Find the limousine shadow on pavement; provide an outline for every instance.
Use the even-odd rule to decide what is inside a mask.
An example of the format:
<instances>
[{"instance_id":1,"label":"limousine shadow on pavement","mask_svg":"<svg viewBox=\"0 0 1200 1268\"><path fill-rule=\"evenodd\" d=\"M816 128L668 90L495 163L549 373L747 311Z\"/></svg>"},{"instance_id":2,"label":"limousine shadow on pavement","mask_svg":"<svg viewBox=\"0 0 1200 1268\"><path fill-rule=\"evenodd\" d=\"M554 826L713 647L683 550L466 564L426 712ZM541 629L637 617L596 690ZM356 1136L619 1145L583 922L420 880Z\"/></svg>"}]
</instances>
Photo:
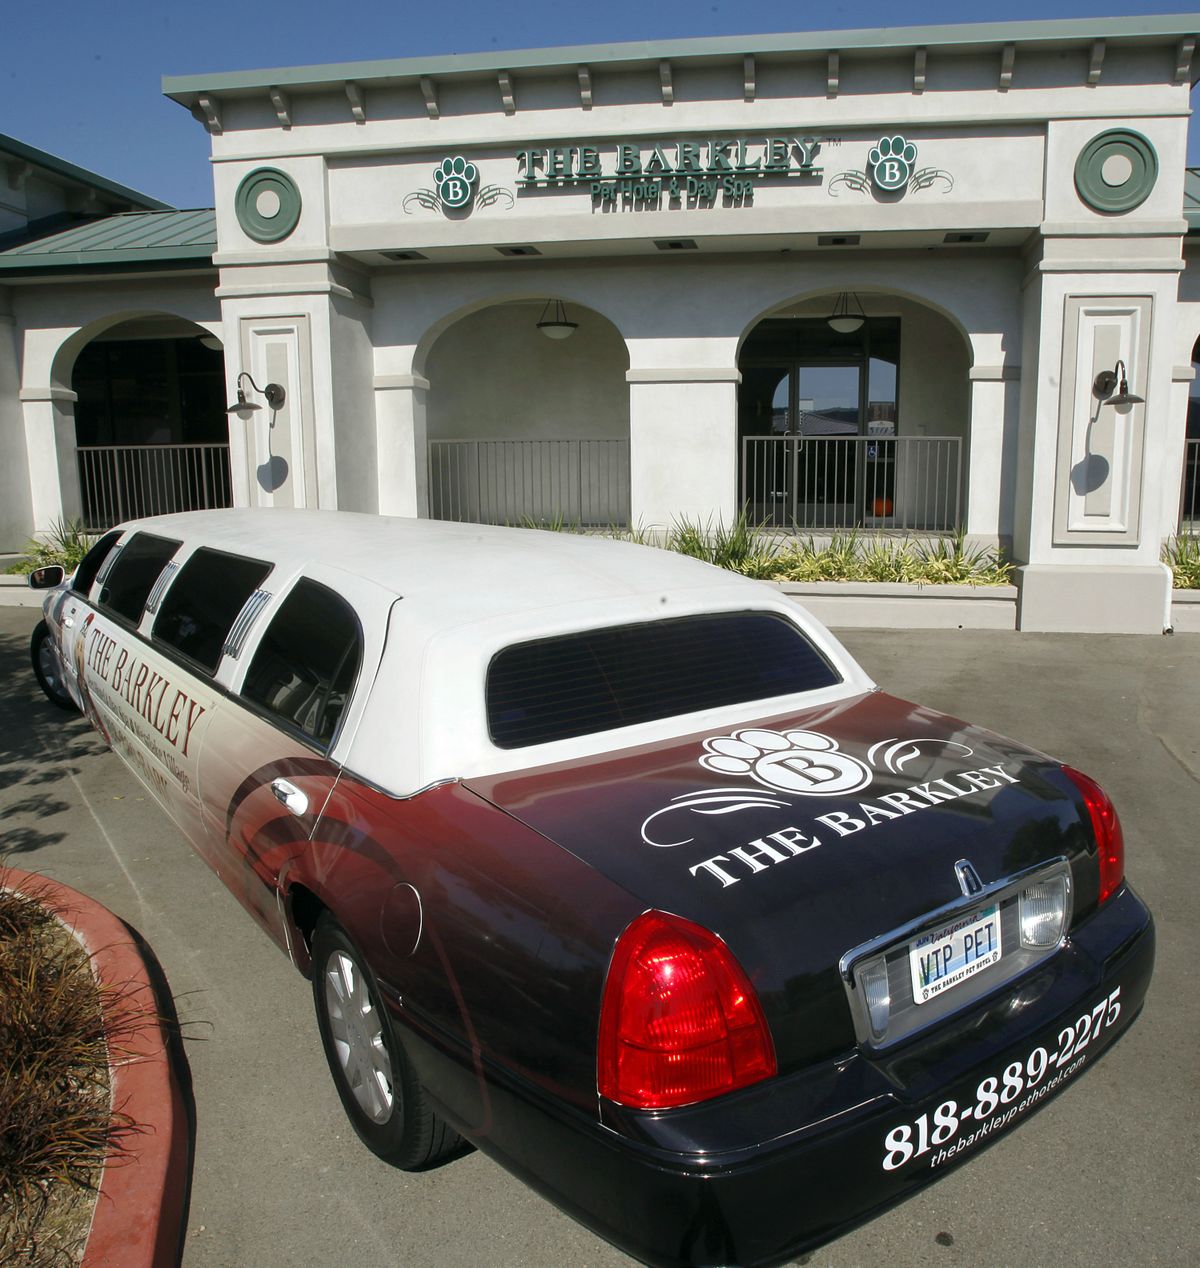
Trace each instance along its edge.
<instances>
[{"instance_id":1,"label":"limousine shadow on pavement","mask_svg":"<svg viewBox=\"0 0 1200 1268\"><path fill-rule=\"evenodd\" d=\"M496 1268L615 1268L626 1261L476 1152L427 1175L404 1175L367 1154L346 1125L321 1054L308 985L272 947L118 761L76 719L45 702L32 677L27 649L37 610L0 608L0 835L14 865L62 880L110 907L154 947L178 1007L196 1099L195 1159L184 1268L346 1262L358 1268L468 1265L485 1258ZM1200 636L1146 637L846 631L842 639L883 688L1021 739L1095 776L1113 796L1125 824L1128 876L1155 913L1160 943L1155 979L1142 1019L1096 1068L1012 1135L911 1200L808 1257L805 1262L830 1268L878 1262L955 1265L1139 1263L1200 1263L1200 1227L1192 1217L1200 1096L1194 1077L1200 1005L1191 981L1200 953L1194 823L1200 777Z\"/></svg>"}]
</instances>

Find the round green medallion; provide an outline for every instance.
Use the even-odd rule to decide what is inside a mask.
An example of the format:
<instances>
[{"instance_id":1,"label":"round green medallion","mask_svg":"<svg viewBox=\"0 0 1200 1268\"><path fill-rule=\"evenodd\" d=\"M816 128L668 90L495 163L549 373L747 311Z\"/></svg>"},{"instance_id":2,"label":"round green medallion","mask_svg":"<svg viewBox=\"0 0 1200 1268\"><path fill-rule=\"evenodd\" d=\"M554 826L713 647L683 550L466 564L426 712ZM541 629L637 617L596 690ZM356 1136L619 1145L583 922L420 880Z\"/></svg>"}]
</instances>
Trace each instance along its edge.
<instances>
[{"instance_id":1,"label":"round green medallion","mask_svg":"<svg viewBox=\"0 0 1200 1268\"><path fill-rule=\"evenodd\" d=\"M1080 197L1088 206L1099 212L1122 213L1132 210L1142 204L1153 190L1158 174L1158 158L1152 144L1140 134L1128 129L1113 129L1097 135L1081 151L1075 166L1075 184Z\"/></svg>"},{"instance_id":2,"label":"round green medallion","mask_svg":"<svg viewBox=\"0 0 1200 1268\"><path fill-rule=\"evenodd\" d=\"M268 243L280 241L292 233L299 221L302 203L298 187L292 178L280 170L266 167L256 169L242 179L235 196L235 209L239 223L246 235L257 242Z\"/></svg>"}]
</instances>

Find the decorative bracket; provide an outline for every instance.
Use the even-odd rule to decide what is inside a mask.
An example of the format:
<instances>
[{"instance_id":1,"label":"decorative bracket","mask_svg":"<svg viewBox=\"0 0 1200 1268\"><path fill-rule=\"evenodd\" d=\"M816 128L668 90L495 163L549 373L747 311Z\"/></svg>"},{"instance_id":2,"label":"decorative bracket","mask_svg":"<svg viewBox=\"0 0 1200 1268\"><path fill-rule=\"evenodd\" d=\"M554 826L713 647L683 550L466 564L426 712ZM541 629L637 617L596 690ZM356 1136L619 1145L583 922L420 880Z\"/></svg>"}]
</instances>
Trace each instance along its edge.
<instances>
[{"instance_id":1,"label":"decorative bracket","mask_svg":"<svg viewBox=\"0 0 1200 1268\"><path fill-rule=\"evenodd\" d=\"M840 53L831 51L828 55L827 68L827 97L834 98L838 97L840 70Z\"/></svg>"},{"instance_id":2,"label":"decorative bracket","mask_svg":"<svg viewBox=\"0 0 1200 1268\"><path fill-rule=\"evenodd\" d=\"M420 77L419 85L424 101L429 119L436 119L440 117L436 88L434 83L429 77Z\"/></svg>"},{"instance_id":3,"label":"decorative bracket","mask_svg":"<svg viewBox=\"0 0 1200 1268\"><path fill-rule=\"evenodd\" d=\"M1097 39L1092 46L1089 71L1087 81L1088 87L1095 87L1099 85L1106 48L1106 41L1102 39Z\"/></svg>"},{"instance_id":4,"label":"decorative bracket","mask_svg":"<svg viewBox=\"0 0 1200 1268\"><path fill-rule=\"evenodd\" d=\"M32 166L29 162L21 161L11 161L5 164L8 185L14 192L23 188L32 170Z\"/></svg>"},{"instance_id":5,"label":"decorative bracket","mask_svg":"<svg viewBox=\"0 0 1200 1268\"><path fill-rule=\"evenodd\" d=\"M1189 82L1191 77L1191 68L1197 40L1192 36L1181 40L1177 53L1175 76L1175 83L1180 84Z\"/></svg>"},{"instance_id":6,"label":"decorative bracket","mask_svg":"<svg viewBox=\"0 0 1200 1268\"><path fill-rule=\"evenodd\" d=\"M205 94L201 94L197 99L196 108L192 111L205 126L208 132L213 135L219 135L223 132L219 104L217 100Z\"/></svg>"},{"instance_id":7,"label":"decorative bracket","mask_svg":"<svg viewBox=\"0 0 1200 1268\"><path fill-rule=\"evenodd\" d=\"M756 93L756 63L753 55L745 55L743 60L744 98L746 102L754 101Z\"/></svg>"},{"instance_id":8,"label":"decorative bracket","mask_svg":"<svg viewBox=\"0 0 1200 1268\"><path fill-rule=\"evenodd\" d=\"M916 49L914 55L913 88L913 94L921 94L925 91L926 83L927 49L922 47Z\"/></svg>"},{"instance_id":9,"label":"decorative bracket","mask_svg":"<svg viewBox=\"0 0 1200 1268\"><path fill-rule=\"evenodd\" d=\"M513 79L511 73L507 71L499 71L498 76L498 84L501 100L505 114L512 115L516 113L516 106Z\"/></svg>"},{"instance_id":10,"label":"decorative bracket","mask_svg":"<svg viewBox=\"0 0 1200 1268\"><path fill-rule=\"evenodd\" d=\"M290 128L292 124L289 99L286 94L276 87L270 87L268 91L272 106L281 125L286 129Z\"/></svg>"},{"instance_id":11,"label":"decorative bracket","mask_svg":"<svg viewBox=\"0 0 1200 1268\"><path fill-rule=\"evenodd\" d=\"M662 59L659 64L660 86L663 106L672 106L674 99L672 69L671 62Z\"/></svg>"},{"instance_id":12,"label":"decorative bracket","mask_svg":"<svg viewBox=\"0 0 1200 1268\"><path fill-rule=\"evenodd\" d=\"M1011 43L1005 45L1002 54L998 90L1005 93L1010 89L1013 77L1015 61L1015 44Z\"/></svg>"},{"instance_id":13,"label":"decorative bracket","mask_svg":"<svg viewBox=\"0 0 1200 1268\"><path fill-rule=\"evenodd\" d=\"M577 69L581 108L585 110L590 110L593 104L591 72L589 66L579 65Z\"/></svg>"},{"instance_id":14,"label":"decorative bracket","mask_svg":"<svg viewBox=\"0 0 1200 1268\"><path fill-rule=\"evenodd\" d=\"M350 109L356 123L361 124L366 123L365 94L359 84L348 80L345 85L345 90Z\"/></svg>"}]
</instances>

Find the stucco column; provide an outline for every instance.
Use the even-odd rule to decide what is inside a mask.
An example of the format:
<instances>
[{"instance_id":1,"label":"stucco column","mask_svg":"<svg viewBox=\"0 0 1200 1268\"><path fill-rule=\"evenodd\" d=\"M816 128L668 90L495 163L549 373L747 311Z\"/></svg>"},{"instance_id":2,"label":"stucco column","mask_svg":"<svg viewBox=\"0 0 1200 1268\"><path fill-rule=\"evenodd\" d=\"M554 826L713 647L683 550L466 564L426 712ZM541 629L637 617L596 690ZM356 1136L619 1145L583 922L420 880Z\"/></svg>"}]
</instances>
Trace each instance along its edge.
<instances>
[{"instance_id":1,"label":"stucco column","mask_svg":"<svg viewBox=\"0 0 1200 1268\"><path fill-rule=\"evenodd\" d=\"M29 464L30 490L34 532L48 533L56 521L72 521L82 517L77 460L74 410L77 394L69 389L58 387L25 387L19 393L24 420L25 442Z\"/></svg>"},{"instance_id":2,"label":"stucco column","mask_svg":"<svg viewBox=\"0 0 1200 1268\"><path fill-rule=\"evenodd\" d=\"M376 375L374 380L377 435L379 512L383 514L428 517L428 453L426 423L426 403L430 382L417 374Z\"/></svg>"},{"instance_id":3,"label":"stucco column","mask_svg":"<svg viewBox=\"0 0 1200 1268\"><path fill-rule=\"evenodd\" d=\"M7 311L6 292L0 288L0 452L5 456L0 465L0 553L17 552L34 531L30 497L30 484L22 408L19 399L19 384L15 323Z\"/></svg>"},{"instance_id":4,"label":"stucco column","mask_svg":"<svg viewBox=\"0 0 1200 1268\"><path fill-rule=\"evenodd\" d=\"M679 518L701 523L731 523L738 514L737 387L741 376L735 368L700 368L678 369L632 369L627 372L630 394L630 456L631 522L636 528L665 528Z\"/></svg>"},{"instance_id":5,"label":"stucco column","mask_svg":"<svg viewBox=\"0 0 1200 1268\"><path fill-rule=\"evenodd\" d=\"M994 542L1012 538L1012 501L1011 474L1015 453L1020 367L1011 365L977 366L969 372L971 387L968 443L964 486L966 498L965 530L968 536Z\"/></svg>"}]
</instances>

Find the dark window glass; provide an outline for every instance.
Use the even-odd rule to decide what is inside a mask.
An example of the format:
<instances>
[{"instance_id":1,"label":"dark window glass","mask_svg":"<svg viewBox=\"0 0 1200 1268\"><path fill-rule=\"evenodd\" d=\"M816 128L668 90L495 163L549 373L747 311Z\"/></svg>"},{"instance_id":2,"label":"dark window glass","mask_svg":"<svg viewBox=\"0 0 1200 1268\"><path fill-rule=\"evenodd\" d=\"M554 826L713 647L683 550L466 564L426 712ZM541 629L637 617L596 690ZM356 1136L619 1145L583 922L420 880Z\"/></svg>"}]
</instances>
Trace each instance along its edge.
<instances>
[{"instance_id":1,"label":"dark window glass","mask_svg":"<svg viewBox=\"0 0 1200 1268\"><path fill-rule=\"evenodd\" d=\"M272 564L203 548L191 556L171 583L153 627L153 638L169 645L210 672L215 672L221 657L223 644L246 599L256 590L271 571Z\"/></svg>"},{"instance_id":2,"label":"dark window glass","mask_svg":"<svg viewBox=\"0 0 1200 1268\"><path fill-rule=\"evenodd\" d=\"M494 742L502 748L514 748L577 736L714 707L818 689L840 681L834 670L798 628L782 617L760 611L699 616L571 634L515 645L495 655L489 668L486 688L489 728Z\"/></svg>"},{"instance_id":3,"label":"dark window glass","mask_svg":"<svg viewBox=\"0 0 1200 1268\"><path fill-rule=\"evenodd\" d=\"M180 543L147 533L136 533L123 547L100 592L99 605L113 614L135 625L140 620L146 599L163 568L178 550Z\"/></svg>"},{"instance_id":4,"label":"dark window glass","mask_svg":"<svg viewBox=\"0 0 1200 1268\"><path fill-rule=\"evenodd\" d=\"M307 579L301 579L282 603L257 648L242 689L243 696L326 748L332 740L354 684L361 658L361 636L358 622L349 604L326 587Z\"/></svg>"},{"instance_id":5,"label":"dark window glass","mask_svg":"<svg viewBox=\"0 0 1200 1268\"><path fill-rule=\"evenodd\" d=\"M105 535L89 550L77 569L71 587L74 591L87 595L100 569L121 536L121 529Z\"/></svg>"}]
</instances>

